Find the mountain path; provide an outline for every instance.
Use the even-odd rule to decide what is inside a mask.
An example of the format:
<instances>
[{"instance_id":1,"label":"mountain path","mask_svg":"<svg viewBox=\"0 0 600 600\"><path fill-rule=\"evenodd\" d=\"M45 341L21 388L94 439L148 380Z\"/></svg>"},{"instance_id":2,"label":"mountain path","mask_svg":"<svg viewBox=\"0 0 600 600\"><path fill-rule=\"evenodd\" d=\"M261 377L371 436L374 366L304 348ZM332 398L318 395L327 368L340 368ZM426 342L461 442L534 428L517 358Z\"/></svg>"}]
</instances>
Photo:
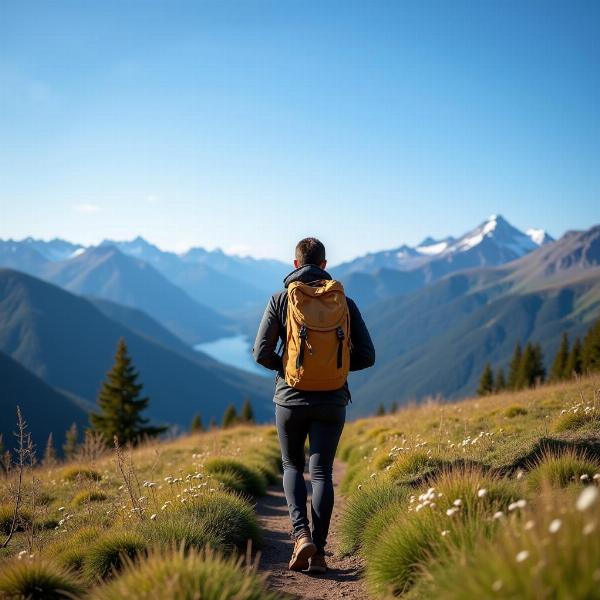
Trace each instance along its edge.
<instances>
[{"instance_id":1,"label":"mountain path","mask_svg":"<svg viewBox=\"0 0 600 600\"><path fill-rule=\"evenodd\" d=\"M301 573L290 571L287 566L293 547L293 542L290 536L291 526L281 479L277 484L270 486L267 495L257 501L256 511L264 531L264 542L261 549L259 569L268 573L268 585L271 590L277 591L292 600L298 599L327 600L346 598L360 600L368 598L361 578L362 562L356 556L342 557L337 554L338 533L341 513L344 503L344 498L336 493L336 500L329 535L327 553L328 572L324 574ZM345 471L345 465L336 460L333 471L334 487L336 491ZM307 479L307 486L310 495L310 484Z\"/></svg>"}]
</instances>

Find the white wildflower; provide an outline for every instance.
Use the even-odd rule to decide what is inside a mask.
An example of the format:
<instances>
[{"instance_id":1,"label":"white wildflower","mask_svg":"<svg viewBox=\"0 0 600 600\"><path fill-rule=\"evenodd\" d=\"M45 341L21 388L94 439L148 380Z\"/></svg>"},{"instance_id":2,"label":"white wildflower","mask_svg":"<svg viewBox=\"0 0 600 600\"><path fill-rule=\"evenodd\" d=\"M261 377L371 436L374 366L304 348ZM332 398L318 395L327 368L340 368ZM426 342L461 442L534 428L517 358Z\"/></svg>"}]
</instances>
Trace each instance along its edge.
<instances>
[{"instance_id":1,"label":"white wildflower","mask_svg":"<svg viewBox=\"0 0 600 600\"><path fill-rule=\"evenodd\" d=\"M58 508L58 511L61 512L65 510L65 508L66 507L62 506Z\"/></svg>"},{"instance_id":2,"label":"white wildflower","mask_svg":"<svg viewBox=\"0 0 600 600\"><path fill-rule=\"evenodd\" d=\"M492 591L497 592L501 590L503 584L501 580L497 580L493 582L492 587Z\"/></svg>"},{"instance_id":3,"label":"white wildflower","mask_svg":"<svg viewBox=\"0 0 600 600\"><path fill-rule=\"evenodd\" d=\"M521 550L515 557L517 562L522 562L528 559L529 557L529 551L525 550Z\"/></svg>"},{"instance_id":4,"label":"white wildflower","mask_svg":"<svg viewBox=\"0 0 600 600\"><path fill-rule=\"evenodd\" d=\"M596 527L596 523L594 522L590 522L586 524L585 525L582 531L584 536L585 535L589 535L595 531Z\"/></svg>"},{"instance_id":5,"label":"white wildflower","mask_svg":"<svg viewBox=\"0 0 600 600\"><path fill-rule=\"evenodd\" d=\"M443 537L447 536L450 532L450 530L444 530L441 532L441 536Z\"/></svg>"},{"instance_id":6,"label":"white wildflower","mask_svg":"<svg viewBox=\"0 0 600 600\"><path fill-rule=\"evenodd\" d=\"M495 520L499 519L504 517L504 513L502 511L498 511L494 513L493 518Z\"/></svg>"},{"instance_id":7,"label":"white wildflower","mask_svg":"<svg viewBox=\"0 0 600 600\"><path fill-rule=\"evenodd\" d=\"M597 500L599 495L598 488L593 486L588 486L581 492L576 502L576 508L580 511L584 511L590 508Z\"/></svg>"},{"instance_id":8,"label":"white wildflower","mask_svg":"<svg viewBox=\"0 0 600 600\"><path fill-rule=\"evenodd\" d=\"M150 518L151 520L155 520L157 517L157 513L156 515L155 513L151 515Z\"/></svg>"},{"instance_id":9,"label":"white wildflower","mask_svg":"<svg viewBox=\"0 0 600 600\"><path fill-rule=\"evenodd\" d=\"M447 510L446 512L447 516L453 516L459 509L456 507L452 507L448 509Z\"/></svg>"},{"instance_id":10,"label":"white wildflower","mask_svg":"<svg viewBox=\"0 0 600 600\"><path fill-rule=\"evenodd\" d=\"M477 494L479 498L483 498L484 497L487 495L487 490L484 488L482 488L478 490Z\"/></svg>"},{"instance_id":11,"label":"white wildflower","mask_svg":"<svg viewBox=\"0 0 600 600\"><path fill-rule=\"evenodd\" d=\"M453 503L454 506L459 507L462 505L462 500L460 499L455 499Z\"/></svg>"},{"instance_id":12,"label":"white wildflower","mask_svg":"<svg viewBox=\"0 0 600 600\"><path fill-rule=\"evenodd\" d=\"M550 524L548 529L550 533L555 533L559 531L562 525L562 523L561 519L555 518L557 519L552 520Z\"/></svg>"},{"instance_id":13,"label":"white wildflower","mask_svg":"<svg viewBox=\"0 0 600 600\"><path fill-rule=\"evenodd\" d=\"M589 475L584 473L584 474L581 475L580 478L581 481L587 481L589 479Z\"/></svg>"},{"instance_id":14,"label":"white wildflower","mask_svg":"<svg viewBox=\"0 0 600 600\"><path fill-rule=\"evenodd\" d=\"M524 529L526 530L530 530L534 528L535 524L536 523L532 520L528 520L524 525Z\"/></svg>"}]
</instances>

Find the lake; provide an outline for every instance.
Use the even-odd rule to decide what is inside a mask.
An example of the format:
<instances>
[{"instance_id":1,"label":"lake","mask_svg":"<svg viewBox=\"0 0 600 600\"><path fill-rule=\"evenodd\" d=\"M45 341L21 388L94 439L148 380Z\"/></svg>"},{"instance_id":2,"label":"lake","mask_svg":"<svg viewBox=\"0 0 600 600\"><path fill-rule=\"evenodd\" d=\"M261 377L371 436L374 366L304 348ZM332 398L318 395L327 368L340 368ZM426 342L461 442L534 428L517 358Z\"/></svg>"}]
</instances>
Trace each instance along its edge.
<instances>
[{"instance_id":1,"label":"lake","mask_svg":"<svg viewBox=\"0 0 600 600\"><path fill-rule=\"evenodd\" d=\"M198 344L193 348L200 351L225 364L266 377L271 377L273 373L257 364L254 361L251 353L252 345L248 337L244 335L236 335L222 338L209 342Z\"/></svg>"}]
</instances>

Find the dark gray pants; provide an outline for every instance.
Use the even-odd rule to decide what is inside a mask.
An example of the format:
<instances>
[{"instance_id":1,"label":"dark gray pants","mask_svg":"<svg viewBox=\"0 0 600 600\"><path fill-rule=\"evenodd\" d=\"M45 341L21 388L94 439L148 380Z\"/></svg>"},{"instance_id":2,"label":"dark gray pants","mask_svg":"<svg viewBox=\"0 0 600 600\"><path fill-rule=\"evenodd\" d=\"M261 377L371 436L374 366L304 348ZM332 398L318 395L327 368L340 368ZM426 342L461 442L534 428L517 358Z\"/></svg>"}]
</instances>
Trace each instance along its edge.
<instances>
[{"instance_id":1,"label":"dark gray pants","mask_svg":"<svg viewBox=\"0 0 600 600\"><path fill-rule=\"evenodd\" d=\"M333 462L339 440L344 426L346 410L345 406L320 404L316 405L286 407L276 404L276 423L281 449L284 474L282 480L295 536L309 526L307 511L307 491L303 476L305 465L305 442L308 435L310 453L309 466L312 488L311 508L312 536L318 551L323 552L325 548L334 501L334 493L332 479Z\"/></svg>"}]
</instances>

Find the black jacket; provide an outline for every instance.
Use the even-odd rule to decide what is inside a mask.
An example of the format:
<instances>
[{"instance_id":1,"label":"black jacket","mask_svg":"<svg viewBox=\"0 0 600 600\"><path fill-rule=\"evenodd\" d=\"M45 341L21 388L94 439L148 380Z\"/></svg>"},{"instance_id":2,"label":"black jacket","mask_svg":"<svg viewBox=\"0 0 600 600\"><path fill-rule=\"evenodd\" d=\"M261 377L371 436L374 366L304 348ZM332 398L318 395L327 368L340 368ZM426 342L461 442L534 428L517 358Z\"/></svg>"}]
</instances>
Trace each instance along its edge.
<instances>
[{"instance_id":1,"label":"black jacket","mask_svg":"<svg viewBox=\"0 0 600 600\"><path fill-rule=\"evenodd\" d=\"M288 301L287 288L290 283L297 281L308 283L318 280L333 279L327 272L315 265L304 265L289 274L284 280L285 289L273 295L266 308L259 327L253 349L253 355L256 362L269 369L276 371L274 402L286 406L314 404L337 404L346 405L350 399L350 393L347 382L338 390L322 392L311 392L298 390L289 386L285 381L283 371L282 358L286 336L287 305ZM347 297L350 319L350 334L352 344L350 358L350 370L355 371L371 367L375 361L375 351L371 338L357 306L351 299Z\"/></svg>"}]
</instances>

